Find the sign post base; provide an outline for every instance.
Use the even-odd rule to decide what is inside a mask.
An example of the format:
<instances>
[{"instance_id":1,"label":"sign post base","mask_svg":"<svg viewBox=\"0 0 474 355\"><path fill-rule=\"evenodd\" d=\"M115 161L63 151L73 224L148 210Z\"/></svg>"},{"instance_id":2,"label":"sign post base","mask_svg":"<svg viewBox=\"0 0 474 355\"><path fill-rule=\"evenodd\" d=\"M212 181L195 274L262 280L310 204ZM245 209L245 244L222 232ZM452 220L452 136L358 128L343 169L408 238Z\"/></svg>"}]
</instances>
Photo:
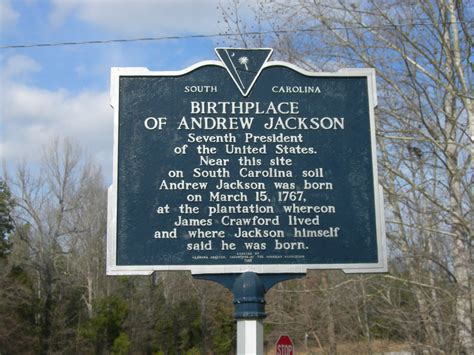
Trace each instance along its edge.
<instances>
[{"instance_id":1,"label":"sign post base","mask_svg":"<svg viewBox=\"0 0 474 355\"><path fill-rule=\"evenodd\" d=\"M237 321L237 355L243 355L248 354L263 355L263 342L264 338L263 325L263 320L266 316L265 309L265 294L271 287L280 282L291 279L304 277L306 274L263 274L259 275L253 272L246 272L241 274L208 274L192 275L198 279L202 279L216 282L221 284L233 292L234 298L235 311L234 316Z\"/></svg>"}]
</instances>

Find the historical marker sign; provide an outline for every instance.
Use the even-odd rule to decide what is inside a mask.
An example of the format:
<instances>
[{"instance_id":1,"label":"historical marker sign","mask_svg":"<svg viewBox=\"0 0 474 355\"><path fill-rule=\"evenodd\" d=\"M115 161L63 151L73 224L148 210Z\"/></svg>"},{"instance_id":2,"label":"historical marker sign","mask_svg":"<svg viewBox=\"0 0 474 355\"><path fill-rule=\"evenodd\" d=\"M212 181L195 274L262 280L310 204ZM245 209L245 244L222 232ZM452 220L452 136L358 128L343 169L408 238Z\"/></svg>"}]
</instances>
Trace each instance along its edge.
<instances>
[{"instance_id":1,"label":"historical marker sign","mask_svg":"<svg viewBox=\"0 0 474 355\"><path fill-rule=\"evenodd\" d=\"M215 50L221 60L201 62L180 72L153 72L143 68L112 68L112 105L115 109L114 164L113 184L109 191L108 255L108 274L145 274L157 270L190 270L194 273L236 273L247 271L262 273L301 273L310 268L339 268L349 272L386 272L383 223L383 205L377 179L373 109L376 104L375 75L372 69L347 69L334 73L312 73L283 62L268 61L271 49L236 49L223 48Z\"/></svg>"}]
</instances>

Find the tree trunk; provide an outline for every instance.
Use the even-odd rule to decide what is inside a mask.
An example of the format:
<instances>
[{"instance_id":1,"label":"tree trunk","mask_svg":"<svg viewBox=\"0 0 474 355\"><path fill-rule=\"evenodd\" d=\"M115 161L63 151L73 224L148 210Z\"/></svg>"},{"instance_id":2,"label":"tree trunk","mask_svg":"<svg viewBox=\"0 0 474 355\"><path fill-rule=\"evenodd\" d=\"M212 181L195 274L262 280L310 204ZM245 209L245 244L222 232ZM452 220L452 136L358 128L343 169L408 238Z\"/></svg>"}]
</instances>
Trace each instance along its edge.
<instances>
[{"instance_id":1,"label":"tree trunk","mask_svg":"<svg viewBox=\"0 0 474 355\"><path fill-rule=\"evenodd\" d=\"M52 309L53 305L52 282L52 277L51 272L49 266L47 266L43 276L44 278L41 282L44 293L44 300L43 305L41 310L40 325L40 346L39 353L42 355L47 355L50 349L51 327L52 329Z\"/></svg>"},{"instance_id":2,"label":"tree trunk","mask_svg":"<svg viewBox=\"0 0 474 355\"><path fill-rule=\"evenodd\" d=\"M329 355L337 355L337 345L335 331L335 323L333 314L332 309L332 295L329 289L328 277L327 272L322 272L321 280L323 289L324 290L326 311L327 323L327 328L329 347Z\"/></svg>"}]
</instances>

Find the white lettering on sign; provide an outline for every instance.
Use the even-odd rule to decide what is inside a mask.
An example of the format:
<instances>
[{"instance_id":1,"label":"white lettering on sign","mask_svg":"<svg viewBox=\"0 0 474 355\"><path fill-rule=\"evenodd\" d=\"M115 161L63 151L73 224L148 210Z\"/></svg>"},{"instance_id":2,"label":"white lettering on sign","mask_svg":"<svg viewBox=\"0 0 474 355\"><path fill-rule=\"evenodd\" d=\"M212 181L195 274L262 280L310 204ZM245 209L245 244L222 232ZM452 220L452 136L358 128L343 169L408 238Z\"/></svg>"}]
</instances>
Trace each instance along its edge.
<instances>
[{"instance_id":1,"label":"white lettering on sign","mask_svg":"<svg viewBox=\"0 0 474 355\"><path fill-rule=\"evenodd\" d=\"M272 92L275 93L288 93L307 94L317 94L321 93L320 87L318 86L273 86L272 88Z\"/></svg>"},{"instance_id":2,"label":"white lettering on sign","mask_svg":"<svg viewBox=\"0 0 474 355\"><path fill-rule=\"evenodd\" d=\"M277 355L288 355L293 354L293 346L291 345L286 345L281 344L277 345Z\"/></svg>"},{"instance_id":3,"label":"white lettering on sign","mask_svg":"<svg viewBox=\"0 0 474 355\"><path fill-rule=\"evenodd\" d=\"M147 130L153 130L157 129L161 130L166 124L167 118L165 117L159 117L157 118L153 117L149 117L144 120L144 125Z\"/></svg>"},{"instance_id":4,"label":"white lettering on sign","mask_svg":"<svg viewBox=\"0 0 474 355\"><path fill-rule=\"evenodd\" d=\"M191 114L246 114L244 115L253 114L257 114L261 115L270 114L284 114L282 115L291 114L299 114L299 102L283 102L275 103L271 101L267 103L259 102L242 101L232 102L197 101L191 101Z\"/></svg>"},{"instance_id":5,"label":"white lettering on sign","mask_svg":"<svg viewBox=\"0 0 474 355\"><path fill-rule=\"evenodd\" d=\"M193 116L189 117L183 116L178 126L178 130L184 129L185 130L196 130L200 129L209 130L227 130L250 129L253 123L254 117L219 117L203 116L195 117Z\"/></svg>"},{"instance_id":6,"label":"white lettering on sign","mask_svg":"<svg viewBox=\"0 0 474 355\"><path fill-rule=\"evenodd\" d=\"M309 118L305 117L270 117L268 123L266 123L264 127L267 129L279 129L298 130L303 129L307 130L309 129L316 130L320 129L325 130L333 130L344 129L344 117L325 117L321 118L317 117L313 117Z\"/></svg>"},{"instance_id":7,"label":"white lettering on sign","mask_svg":"<svg viewBox=\"0 0 474 355\"><path fill-rule=\"evenodd\" d=\"M188 86L188 85L184 87L184 92L187 93L217 93L218 91L218 87L214 85L213 86L209 85L194 85Z\"/></svg>"}]
</instances>

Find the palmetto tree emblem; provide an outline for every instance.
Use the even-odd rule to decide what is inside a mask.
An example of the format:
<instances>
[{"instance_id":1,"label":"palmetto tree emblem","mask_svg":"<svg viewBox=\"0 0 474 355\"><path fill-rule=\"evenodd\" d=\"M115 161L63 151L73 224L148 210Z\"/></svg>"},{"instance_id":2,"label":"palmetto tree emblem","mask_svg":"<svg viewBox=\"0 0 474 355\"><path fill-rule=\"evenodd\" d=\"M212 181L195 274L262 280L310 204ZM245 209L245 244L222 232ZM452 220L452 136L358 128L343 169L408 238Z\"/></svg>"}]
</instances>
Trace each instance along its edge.
<instances>
[{"instance_id":1,"label":"palmetto tree emblem","mask_svg":"<svg viewBox=\"0 0 474 355\"><path fill-rule=\"evenodd\" d=\"M231 48L216 48L216 52L220 59L243 96L247 96L260 74L272 52L272 50L268 48L258 49L247 49L239 48L235 49Z\"/></svg>"},{"instance_id":2,"label":"palmetto tree emblem","mask_svg":"<svg viewBox=\"0 0 474 355\"><path fill-rule=\"evenodd\" d=\"M249 61L249 58L245 56L243 56L238 59L238 60L241 65L244 65L246 70L248 71L248 67L247 65Z\"/></svg>"}]
</instances>

